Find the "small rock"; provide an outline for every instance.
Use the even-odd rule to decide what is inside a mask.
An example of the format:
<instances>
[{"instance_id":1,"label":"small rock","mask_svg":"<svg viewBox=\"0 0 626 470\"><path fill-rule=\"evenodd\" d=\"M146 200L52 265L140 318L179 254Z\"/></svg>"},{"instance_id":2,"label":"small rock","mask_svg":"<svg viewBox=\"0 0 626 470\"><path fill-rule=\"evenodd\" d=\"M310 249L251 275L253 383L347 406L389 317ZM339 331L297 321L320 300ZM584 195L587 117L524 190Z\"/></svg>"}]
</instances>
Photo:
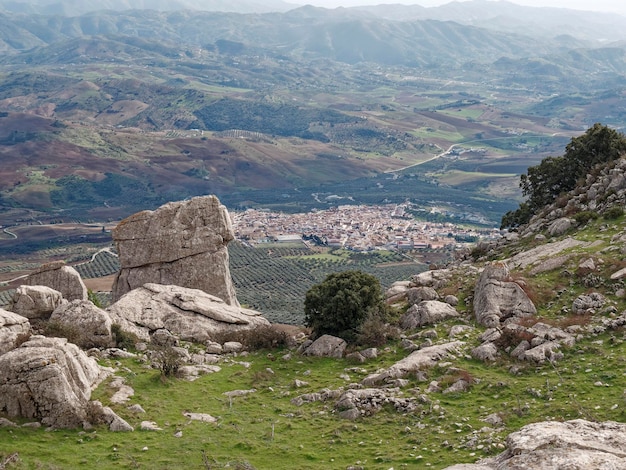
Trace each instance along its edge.
<instances>
[{"instance_id":1,"label":"small rock","mask_svg":"<svg viewBox=\"0 0 626 470\"><path fill-rule=\"evenodd\" d=\"M150 421L142 421L140 424L140 428L141 430L150 431L160 431L163 429L158 426L156 422ZM147 447L143 449L147 451Z\"/></svg>"},{"instance_id":2,"label":"small rock","mask_svg":"<svg viewBox=\"0 0 626 470\"><path fill-rule=\"evenodd\" d=\"M227 342L223 344L223 352L226 353L233 353L240 352L243 350L243 346L241 342L230 341L232 342Z\"/></svg>"},{"instance_id":3,"label":"small rock","mask_svg":"<svg viewBox=\"0 0 626 470\"><path fill-rule=\"evenodd\" d=\"M145 411L141 405L139 404L134 404L126 408L128 409L128 410L135 413L145 413Z\"/></svg>"},{"instance_id":4,"label":"small rock","mask_svg":"<svg viewBox=\"0 0 626 470\"><path fill-rule=\"evenodd\" d=\"M378 356L378 352L377 348L369 348L362 351L361 350L361 355L367 359L376 359Z\"/></svg>"},{"instance_id":5,"label":"small rock","mask_svg":"<svg viewBox=\"0 0 626 470\"><path fill-rule=\"evenodd\" d=\"M184 412L183 415L193 421L198 421L208 423L213 423L217 422L217 418L216 418L209 414L200 413Z\"/></svg>"}]
</instances>

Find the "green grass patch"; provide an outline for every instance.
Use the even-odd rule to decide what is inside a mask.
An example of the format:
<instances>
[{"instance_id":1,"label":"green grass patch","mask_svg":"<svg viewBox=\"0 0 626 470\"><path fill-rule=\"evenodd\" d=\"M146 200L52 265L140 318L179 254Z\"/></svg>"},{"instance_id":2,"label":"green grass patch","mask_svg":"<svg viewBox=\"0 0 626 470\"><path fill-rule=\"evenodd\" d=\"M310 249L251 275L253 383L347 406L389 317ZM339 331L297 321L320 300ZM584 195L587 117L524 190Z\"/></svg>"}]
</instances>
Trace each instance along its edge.
<instances>
[{"instance_id":1,"label":"green grass patch","mask_svg":"<svg viewBox=\"0 0 626 470\"><path fill-rule=\"evenodd\" d=\"M451 365L427 370L428 379L446 383L461 373L474 381L469 392L455 394L429 393L414 413L402 414L385 407L376 414L353 421L342 420L336 414L333 401L309 403L298 407L290 402L293 397L327 388L337 389L362 380L365 375L392 364L407 354L395 344L380 354L379 358L356 368L345 360L296 357L289 361L271 360L264 351L221 364L221 371L190 382L177 379L161 380L158 372L133 359L122 360L120 373L136 391L130 402L141 404L147 414L132 414L125 405L112 405L116 412L136 428L144 420L156 422L162 431L137 431L122 434L112 433L105 429L48 431L21 427L0 429L0 457L19 453L19 461L7 468L152 468L157 469L184 468L331 469L357 465L375 469L402 468L443 468L454 463L469 462L501 452L507 434L528 423L545 420L585 419L626 421L623 391L625 348L623 338L616 339L614 333L587 339L564 351L566 357L557 364L534 365L519 362L520 370L515 376L508 371L511 364L505 356L496 364L488 365L459 356ZM191 421L182 414L187 411L212 414L218 421L213 424ZM427 385L410 377L411 383L404 391L405 396L418 398ZM495 413L503 420L503 428L490 427L482 420ZM103 384L92 395L108 405L109 392ZM223 392L253 389L257 392L230 399ZM294 388L296 378L308 382L303 388ZM438 326L444 331L450 324ZM275 358L283 353L273 352Z\"/></svg>"}]
</instances>

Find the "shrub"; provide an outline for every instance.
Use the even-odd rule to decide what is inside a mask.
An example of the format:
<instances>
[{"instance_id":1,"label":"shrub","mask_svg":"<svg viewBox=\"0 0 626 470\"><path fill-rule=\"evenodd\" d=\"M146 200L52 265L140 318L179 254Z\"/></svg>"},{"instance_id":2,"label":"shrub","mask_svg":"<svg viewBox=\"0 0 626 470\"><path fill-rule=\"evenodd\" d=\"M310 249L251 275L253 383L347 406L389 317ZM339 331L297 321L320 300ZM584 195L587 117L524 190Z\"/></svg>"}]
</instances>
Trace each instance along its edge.
<instances>
[{"instance_id":1,"label":"shrub","mask_svg":"<svg viewBox=\"0 0 626 470\"><path fill-rule=\"evenodd\" d=\"M624 214L624 210L622 206L611 206L603 215L605 219L612 220L616 219L620 217Z\"/></svg>"},{"instance_id":2,"label":"shrub","mask_svg":"<svg viewBox=\"0 0 626 470\"><path fill-rule=\"evenodd\" d=\"M150 347L150 356L153 366L161 371L161 378L167 378L176 376L183 363L181 356L175 348L170 345L160 345L152 343Z\"/></svg>"},{"instance_id":3,"label":"shrub","mask_svg":"<svg viewBox=\"0 0 626 470\"><path fill-rule=\"evenodd\" d=\"M241 343L245 349L252 351L264 349L275 349L288 346L289 338L287 333L278 329L271 325L254 328L254 330L246 330L231 332L226 332L212 338L212 340L222 344L226 342L233 341Z\"/></svg>"},{"instance_id":4,"label":"shrub","mask_svg":"<svg viewBox=\"0 0 626 470\"><path fill-rule=\"evenodd\" d=\"M374 314L370 314L360 326L356 338L356 343L361 346L370 347L380 347L385 345L390 341L397 339L399 339L400 333L398 328L390 325L385 320L382 315L375 313Z\"/></svg>"},{"instance_id":5,"label":"shrub","mask_svg":"<svg viewBox=\"0 0 626 470\"><path fill-rule=\"evenodd\" d=\"M65 338L71 343L78 344L81 338L81 334L80 330L76 327L69 324L56 321L48 321L44 326L44 330L43 332L44 336Z\"/></svg>"},{"instance_id":6,"label":"shrub","mask_svg":"<svg viewBox=\"0 0 626 470\"><path fill-rule=\"evenodd\" d=\"M349 342L354 342L358 334L360 326L370 314L377 314L384 315L386 308L383 298L381 286L377 278L372 275L358 271L345 271L345 272L329 274L324 281L310 288L306 293L304 309L306 326L311 327L314 337L328 334L340 337Z\"/></svg>"},{"instance_id":7,"label":"shrub","mask_svg":"<svg viewBox=\"0 0 626 470\"><path fill-rule=\"evenodd\" d=\"M594 220L598 218L598 214L596 212L590 211L583 211L579 212L573 216L574 220L580 225L584 225L591 220Z\"/></svg>"},{"instance_id":8,"label":"shrub","mask_svg":"<svg viewBox=\"0 0 626 470\"><path fill-rule=\"evenodd\" d=\"M111 331L114 342L117 348L123 349L130 350L134 349L137 342L139 342L139 338L132 333L127 332L122 330L121 326L118 324L111 324Z\"/></svg>"},{"instance_id":9,"label":"shrub","mask_svg":"<svg viewBox=\"0 0 626 470\"><path fill-rule=\"evenodd\" d=\"M88 300L93 303L96 307L101 308L103 308L102 304L100 300L96 294L90 289L88 289Z\"/></svg>"}]
</instances>

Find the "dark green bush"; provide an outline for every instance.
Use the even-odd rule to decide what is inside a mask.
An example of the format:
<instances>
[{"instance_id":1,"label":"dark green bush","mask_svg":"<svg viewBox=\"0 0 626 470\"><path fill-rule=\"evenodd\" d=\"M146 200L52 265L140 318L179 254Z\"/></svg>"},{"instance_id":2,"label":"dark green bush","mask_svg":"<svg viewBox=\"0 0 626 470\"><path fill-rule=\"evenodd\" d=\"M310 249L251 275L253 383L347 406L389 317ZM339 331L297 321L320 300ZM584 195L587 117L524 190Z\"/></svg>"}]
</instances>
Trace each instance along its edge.
<instances>
[{"instance_id":1,"label":"dark green bush","mask_svg":"<svg viewBox=\"0 0 626 470\"><path fill-rule=\"evenodd\" d=\"M607 210L603 215L605 219L612 220L616 219L620 217L624 214L624 210L622 206L613 206Z\"/></svg>"},{"instance_id":2,"label":"dark green bush","mask_svg":"<svg viewBox=\"0 0 626 470\"><path fill-rule=\"evenodd\" d=\"M598 214L596 212L590 211L584 211L576 213L573 217L574 219L579 225L584 225L590 221L590 220L594 220L598 218Z\"/></svg>"},{"instance_id":3,"label":"dark green bush","mask_svg":"<svg viewBox=\"0 0 626 470\"><path fill-rule=\"evenodd\" d=\"M139 338L132 333L127 332L122 330L121 326L118 324L111 324L111 330L113 339L117 348L123 349L130 350L134 349L137 342L139 342Z\"/></svg>"},{"instance_id":4,"label":"dark green bush","mask_svg":"<svg viewBox=\"0 0 626 470\"><path fill-rule=\"evenodd\" d=\"M359 271L345 271L345 272L329 274L324 281L312 287L307 292L305 298L305 322L307 326L312 328L313 335L317 337L328 334L340 337L349 342L354 342L358 335L360 327L370 315L385 315L386 306L383 300L382 289L379 280L372 275Z\"/></svg>"}]
</instances>

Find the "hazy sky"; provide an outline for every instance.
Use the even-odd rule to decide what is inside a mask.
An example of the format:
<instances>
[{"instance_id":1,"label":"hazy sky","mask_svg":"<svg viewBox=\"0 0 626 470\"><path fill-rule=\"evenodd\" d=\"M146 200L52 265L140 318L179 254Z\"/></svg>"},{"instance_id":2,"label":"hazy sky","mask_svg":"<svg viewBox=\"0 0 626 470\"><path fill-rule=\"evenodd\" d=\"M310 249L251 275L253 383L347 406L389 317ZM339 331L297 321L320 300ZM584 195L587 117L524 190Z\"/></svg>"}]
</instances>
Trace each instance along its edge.
<instances>
[{"instance_id":1,"label":"hazy sky","mask_svg":"<svg viewBox=\"0 0 626 470\"><path fill-rule=\"evenodd\" d=\"M545 6L584 10L607 11L626 13L626 3L622 0L515 0L511 2L522 5L541 7ZM303 4L307 3L312 5L330 8L334 8L340 6L375 5L382 4L416 4L427 7L441 5L449 2L452 0L292 0L292 3Z\"/></svg>"}]
</instances>

